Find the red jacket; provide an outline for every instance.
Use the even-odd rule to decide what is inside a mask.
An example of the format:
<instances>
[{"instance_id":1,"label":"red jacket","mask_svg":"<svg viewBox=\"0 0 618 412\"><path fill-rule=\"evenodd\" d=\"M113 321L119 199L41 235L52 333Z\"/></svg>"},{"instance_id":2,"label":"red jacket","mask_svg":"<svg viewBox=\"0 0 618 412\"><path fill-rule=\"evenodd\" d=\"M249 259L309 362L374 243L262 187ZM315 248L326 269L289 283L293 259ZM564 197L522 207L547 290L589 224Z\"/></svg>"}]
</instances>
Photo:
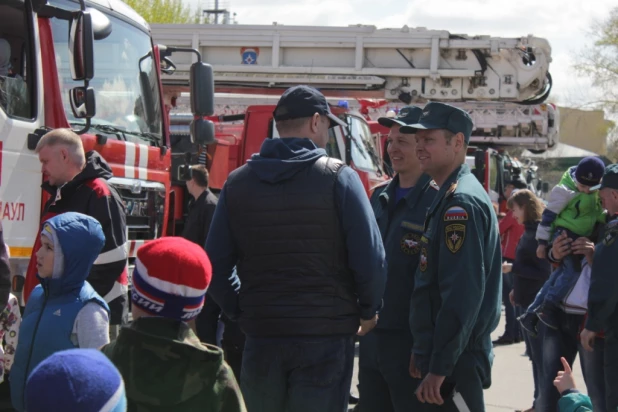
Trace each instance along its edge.
<instances>
[{"instance_id":1,"label":"red jacket","mask_svg":"<svg viewBox=\"0 0 618 412\"><path fill-rule=\"evenodd\" d=\"M499 223L499 229L501 237L502 257L513 260L515 257L515 253L517 245L525 230L524 225L519 224L513 215L513 211L509 210L504 218Z\"/></svg>"}]
</instances>

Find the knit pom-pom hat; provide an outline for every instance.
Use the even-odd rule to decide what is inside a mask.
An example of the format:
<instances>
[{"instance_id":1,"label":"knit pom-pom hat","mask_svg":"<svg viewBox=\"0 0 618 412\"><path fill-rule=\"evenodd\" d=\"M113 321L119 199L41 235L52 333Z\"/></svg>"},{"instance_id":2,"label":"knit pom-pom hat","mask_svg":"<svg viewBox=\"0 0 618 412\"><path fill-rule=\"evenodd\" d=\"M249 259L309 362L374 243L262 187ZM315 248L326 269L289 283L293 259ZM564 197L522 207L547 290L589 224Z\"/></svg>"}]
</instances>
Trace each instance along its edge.
<instances>
[{"instance_id":1,"label":"knit pom-pom hat","mask_svg":"<svg viewBox=\"0 0 618 412\"><path fill-rule=\"evenodd\" d=\"M136 262L132 277L132 303L150 315L188 321L196 318L203 306L206 292L211 279L212 270L210 262L203 248L183 238L177 237L163 237L147 243L138 249Z\"/></svg>"}]
</instances>

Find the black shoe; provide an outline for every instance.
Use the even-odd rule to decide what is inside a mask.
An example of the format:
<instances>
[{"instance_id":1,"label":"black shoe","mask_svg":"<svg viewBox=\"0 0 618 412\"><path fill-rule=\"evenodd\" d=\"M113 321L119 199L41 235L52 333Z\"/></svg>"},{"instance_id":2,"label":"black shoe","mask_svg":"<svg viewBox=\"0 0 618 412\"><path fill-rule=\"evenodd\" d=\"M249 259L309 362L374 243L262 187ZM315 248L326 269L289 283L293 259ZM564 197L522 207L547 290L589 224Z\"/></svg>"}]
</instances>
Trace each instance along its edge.
<instances>
[{"instance_id":1,"label":"black shoe","mask_svg":"<svg viewBox=\"0 0 618 412\"><path fill-rule=\"evenodd\" d=\"M510 345L516 342L515 341L515 340L505 335L503 335L496 340L492 342L494 346L505 345Z\"/></svg>"},{"instance_id":2,"label":"black shoe","mask_svg":"<svg viewBox=\"0 0 618 412\"><path fill-rule=\"evenodd\" d=\"M355 395L350 394L349 397L349 404L354 405L358 404L359 400L360 399L354 396Z\"/></svg>"},{"instance_id":3,"label":"black shoe","mask_svg":"<svg viewBox=\"0 0 618 412\"><path fill-rule=\"evenodd\" d=\"M539 319L535 313L525 313L525 314L516 319L520 322L522 328L532 337L537 337L538 333L537 324Z\"/></svg>"}]
</instances>

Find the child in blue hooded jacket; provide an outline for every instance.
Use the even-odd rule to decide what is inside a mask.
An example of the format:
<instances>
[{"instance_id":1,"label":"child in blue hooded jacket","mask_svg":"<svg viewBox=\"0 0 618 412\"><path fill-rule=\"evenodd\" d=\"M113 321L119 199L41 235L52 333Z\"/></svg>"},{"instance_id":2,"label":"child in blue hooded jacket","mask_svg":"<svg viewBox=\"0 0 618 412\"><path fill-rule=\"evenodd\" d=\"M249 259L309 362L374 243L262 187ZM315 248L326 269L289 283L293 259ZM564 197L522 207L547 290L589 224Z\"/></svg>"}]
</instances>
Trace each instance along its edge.
<instances>
[{"instance_id":1,"label":"child in blue hooded jacket","mask_svg":"<svg viewBox=\"0 0 618 412\"><path fill-rule=\"evenodd\" d=\"M54 353L65 349L82 348L99 348L109 342L109 309L103 298L98 295L86 280L93 264L104 245L105 239L101 226L96 219L79 213L69 212L54 217L45 222L41 234L42 246L36 255L39 285L34 289L26 306L22 321L16 353L10 376L11 396L14 408L24 412L24 389L28 376L37 365Z\"/></svg>"}]
</instances>

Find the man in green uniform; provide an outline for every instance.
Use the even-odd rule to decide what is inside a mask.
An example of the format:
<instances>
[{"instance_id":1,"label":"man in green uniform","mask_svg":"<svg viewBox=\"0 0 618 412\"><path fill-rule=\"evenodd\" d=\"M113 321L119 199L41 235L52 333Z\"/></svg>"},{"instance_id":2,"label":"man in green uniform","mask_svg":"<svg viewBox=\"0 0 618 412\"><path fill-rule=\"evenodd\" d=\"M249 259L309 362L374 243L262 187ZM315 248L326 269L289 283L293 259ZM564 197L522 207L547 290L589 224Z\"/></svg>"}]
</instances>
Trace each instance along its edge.
<instances>
[{"instance_id":1,"label":"man in green uniform","mask_svg":"<svg viewBox=\"0 0 618 412\"><path fill-rule=\"evenodd\" d=\"M605 379L606 407L608 411L618 411L618 275L616 271L616 261L615 257L618 253L618 189L618 164L607 165L600 187L600 196L604 207L608 212L608 222L605 227L603 236L595 247L588 298L588 316L585 327L580 336L582 346L589 351L593 351L593 343L597 335L601 330L605 331L604 367Z\"/></svg>"},{"instance_id":2,"label":"man in green uniform","mask_svg":"<svg viewBox=\"0 0 618 412\"><path fill-rule=\"evenodd\" d=\"M409 328L410 299L413 291L414 275L419 263L420 242L426 213L438 190L431 178L422 172L416 155L414 134L401 134L399 129L403 125L417 123L423 110L418 107L409 106L401 109L396 118L381 118L377 121L382 125L390 128L387 150L396 176L391 180L376 188L371 199L372 205L385 247L386 257L388 264L387 280L379 322L374 330L360 339L359 370L359 387L360 399L359 408L361 412L408 412L419 404L413 391L421 381L410 376L408 366L412 345L412 338Z\"/></svg>"},{"instance_id":3,"label":"man in green uniform","mask_svg":"<svg viewBox=\"0 0 618 412\"><path fill-rule=\"evenodd\" d=\"M501 291L501 254L497 219L490 198L465 163L467 148L473 125L470 116L465 112L450 105L432 102L426 105L418 124L401 127L403 133L416 133L416 152L423 171L432 177L440 189L427 214L424 234L421 239L420 262L416 273L411 305L410 322L414 345L410 363L411 376L423 379L416 391L417 399L425 405L417 410L465 411L484 412L483 390L490 386L493 354L490 333L497 327L500 315Z\"/></svg>"}]
</instances>

